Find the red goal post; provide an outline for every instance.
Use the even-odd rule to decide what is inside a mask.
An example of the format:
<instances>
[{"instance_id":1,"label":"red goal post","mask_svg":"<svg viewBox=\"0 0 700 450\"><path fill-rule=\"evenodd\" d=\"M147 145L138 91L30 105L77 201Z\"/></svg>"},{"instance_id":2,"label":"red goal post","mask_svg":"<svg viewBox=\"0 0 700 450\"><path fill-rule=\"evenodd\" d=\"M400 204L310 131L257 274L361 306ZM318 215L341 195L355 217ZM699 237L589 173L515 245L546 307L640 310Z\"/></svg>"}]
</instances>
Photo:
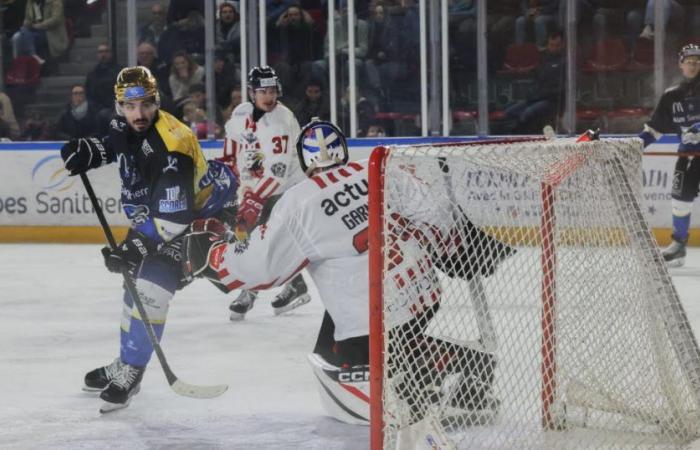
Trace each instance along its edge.
<instances>
[{"instance_id":1,"label":"red goal post","mask_svg":"<svg viewBox=\"0 0 700 450\"><path fill-rule=\"evenodd\" d=\"M431 439L446 446L473 447L477 442L487 447L557 444L584 437L600 445L637 445L687 442L697 438L700 428L700 350L640 208L641 141L634 139L617 139L578 144L571 140L517 139L374 149L370 160L369 203L371 448L408 448L418 439ZM414 305L410 312L431 310L419 330L386 324L386 304ZM461 397L477 395L466 381L470 376L487 385L491 403ZM469 276L447 275L460 258L467 265L483 264ZM410 266L405 254L417 254L417 269L408 277L396 273L396 265ZM485 263L470 256L491 248L501 252ZM449 268L436 257L436 249L451 249ZM472 413L488 403L491 412L477 421ZM437 307L425 305L430 290L437 292ZM454 337L470 327L477 338ZM473 188L480 177L494 186ZM411 341L410 351L400 349L400 344ZM406 288L412 280L421 285L415 289ZM493 346L484 337L493 332ZM432 373L418 378L413 372ZM398 256L400 246L409 251ZM653 372L645 380L642 371ZM622 346L632 340L629 350Z\"/></svg>"}]
</instances>

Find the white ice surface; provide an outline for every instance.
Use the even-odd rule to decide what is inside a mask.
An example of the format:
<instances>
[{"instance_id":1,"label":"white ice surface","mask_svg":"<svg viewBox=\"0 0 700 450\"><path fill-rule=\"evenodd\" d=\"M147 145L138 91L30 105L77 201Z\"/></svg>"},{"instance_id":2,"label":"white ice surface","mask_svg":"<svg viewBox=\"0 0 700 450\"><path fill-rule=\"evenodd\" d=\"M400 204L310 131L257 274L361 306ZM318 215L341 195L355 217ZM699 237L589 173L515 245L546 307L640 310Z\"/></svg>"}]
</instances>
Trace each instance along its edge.
<instances>
[{"instance_id":1,"label":"white ice surface","mask_svg":"<svg viewBox=\"0 0 700 450\"><path fill-rule=\"evenodd\" d=\"M229 384L230 388L223 396L210 400L197 400L178 396L170 390L154 356L140 390L128 408L106 415L99 415L100 399L80 390L84 373L117 357L121 303L120 276L105 271L97 245L0 245L0 387L0 448L33 449L41 448L76 449L368 449L368 428L342 424L324 415L305 355L313 348L323 309L314 289L312 302L288 314L274 318L269 301L276 291L263 294L244 322L233 323L228 320L228 305L233 297L222 294L202 279L177 294L171 306L162 345L173 371L186 382L200 384ZM696 334L700 328L700 249L691 249L686 266L674 279Z\"/></svg>"},{"instance_id":2,"label":"white ice surface","mask_svg":"<svg viewBox=\"0 0 700 450\"><path fill-rule=\"evenodd\" d=\"M228 320L228 306L234 296L226 296L204 280L198 280L176 295L171 305L162 345L170 366L179 378L193 384L229 384L229 390L218 399L202 400L181 397L171 391L154 356L145 375L140 393L134 397L129 408L102 416L98 411L102 401L95 395L80 391L85 372L112 361L118 354L122 288L119 275L106 272L97 245L0 245L0 436L0 448L119 449L367 449L369 428L342 424L324 415L306 356L313 347L324 310L314 289L312 302L292 312L275 317L269 303L276 290L263 294L244 322L233 323Z\"/></svg>"}]
</instances>

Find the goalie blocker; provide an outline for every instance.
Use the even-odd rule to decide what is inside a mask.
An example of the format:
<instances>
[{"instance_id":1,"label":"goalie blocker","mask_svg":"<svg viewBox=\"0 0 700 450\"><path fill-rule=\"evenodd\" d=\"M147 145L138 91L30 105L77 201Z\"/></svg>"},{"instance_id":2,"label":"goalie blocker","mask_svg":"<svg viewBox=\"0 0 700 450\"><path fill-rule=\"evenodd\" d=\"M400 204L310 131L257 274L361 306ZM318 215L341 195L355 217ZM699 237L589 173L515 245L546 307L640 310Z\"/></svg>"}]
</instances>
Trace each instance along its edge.
<instances>
[{"instance_id":1,"label":"goalie blocker","mask_svg":"<svg viewBox=\"0 0 700 450\"><path fill-rule=\"evenodd\" d=\"M196 221L185 239L185 271L191 276L214 278L229 289L257 289L281 285L306 266L315 283L326 310L313 354L309 357L325 408L331 416L348 423L367 424L369 416L368 366L369 362L369 302L366 222L353 223L351 227L341 219L351 211L367 211L367 161L348 162L347 149L340 129L327 122L314 121L302 129L297 145L301 166L310 178L288 190L275 206L266 227L253 230L244 249L231 239L233 235L227 227L215 221ZM396 365L408 365L400 371L415 374L402 380L407 388L430 379L436 394L424 400L438 406L444 402L461 413L498 402L460 403L458 397L465 392L479 391L470 398L490 398L495 360L480 342L469 345L459 345L428 336L426 330L440 303L439 269L447 276L469 280L491 275L502 260L514 252L511 248L485 234L462 213L462 220L448 224L433 222L432 208L444 207L444 193L421 192L419 179L407 171L403 176L416 187L409 206L397 211L406 225L407 239L392 243L400 259L390 270L392 279L406 280L392 287L399 290L422 290L424 297L419 303L398 306L398 316L391 326L401 330L411 329L415 335L401 345L404 356L411 353L416 345L433 347L442 353L436 360L407 362L409 358L396 358ZM467 366L454 364L458 359L471 361ZM416 411L415 421L422 419Z\"/></svg>"}]
</instances>

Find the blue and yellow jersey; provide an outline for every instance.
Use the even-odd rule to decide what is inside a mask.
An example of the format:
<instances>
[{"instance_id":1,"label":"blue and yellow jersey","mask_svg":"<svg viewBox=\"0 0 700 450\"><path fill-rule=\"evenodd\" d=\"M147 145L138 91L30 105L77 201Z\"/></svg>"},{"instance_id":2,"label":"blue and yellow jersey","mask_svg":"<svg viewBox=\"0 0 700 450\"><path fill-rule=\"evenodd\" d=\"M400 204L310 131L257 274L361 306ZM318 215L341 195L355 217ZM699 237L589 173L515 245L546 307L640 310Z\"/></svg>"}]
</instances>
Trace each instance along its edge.
<instances>
[{"instance_id":1,"label":"blue and yellow jersey","mask_svg":"<svg viewBox=\"0 0 700 450\"><path fill-rule=\"evenodd\" d=\"M187 126L165 111L159 111L155 123L144 133L136 133L130 128L123 117L118 116L112 120L109 134L104 140L110 154L110 161L118 163L122 183L121 198L123 208L134 229L158 243L169 241L184 231L192 220L213 215L225 206L232 204L238 183L230 170L220 163L206 160L196 137Z\"/></svg>"}]
</instances>

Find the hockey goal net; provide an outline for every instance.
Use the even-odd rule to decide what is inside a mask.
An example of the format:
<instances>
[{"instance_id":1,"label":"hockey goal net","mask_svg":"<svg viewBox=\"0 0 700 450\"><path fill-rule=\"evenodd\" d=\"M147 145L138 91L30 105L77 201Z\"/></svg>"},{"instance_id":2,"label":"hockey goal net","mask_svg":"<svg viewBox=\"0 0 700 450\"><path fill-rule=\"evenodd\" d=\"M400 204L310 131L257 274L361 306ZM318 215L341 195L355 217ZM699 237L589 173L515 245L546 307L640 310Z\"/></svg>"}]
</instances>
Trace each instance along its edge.
<instances>
[{"instance_id":1,"label":"hockey goal net","mask_svg":"<svg viewBox=\"0 0 700 450\"><path fill-rule=\"evenodd\" d=\"M531 140L428 146L401 146L375 149L370 163L371 419L372 448L614 448L678 447L697 439L700 432L700 353L689 322L644 217L641 202L641 142L636 139L611 139L582 143L567 139Z\"/></svg>"}]
</instances>

